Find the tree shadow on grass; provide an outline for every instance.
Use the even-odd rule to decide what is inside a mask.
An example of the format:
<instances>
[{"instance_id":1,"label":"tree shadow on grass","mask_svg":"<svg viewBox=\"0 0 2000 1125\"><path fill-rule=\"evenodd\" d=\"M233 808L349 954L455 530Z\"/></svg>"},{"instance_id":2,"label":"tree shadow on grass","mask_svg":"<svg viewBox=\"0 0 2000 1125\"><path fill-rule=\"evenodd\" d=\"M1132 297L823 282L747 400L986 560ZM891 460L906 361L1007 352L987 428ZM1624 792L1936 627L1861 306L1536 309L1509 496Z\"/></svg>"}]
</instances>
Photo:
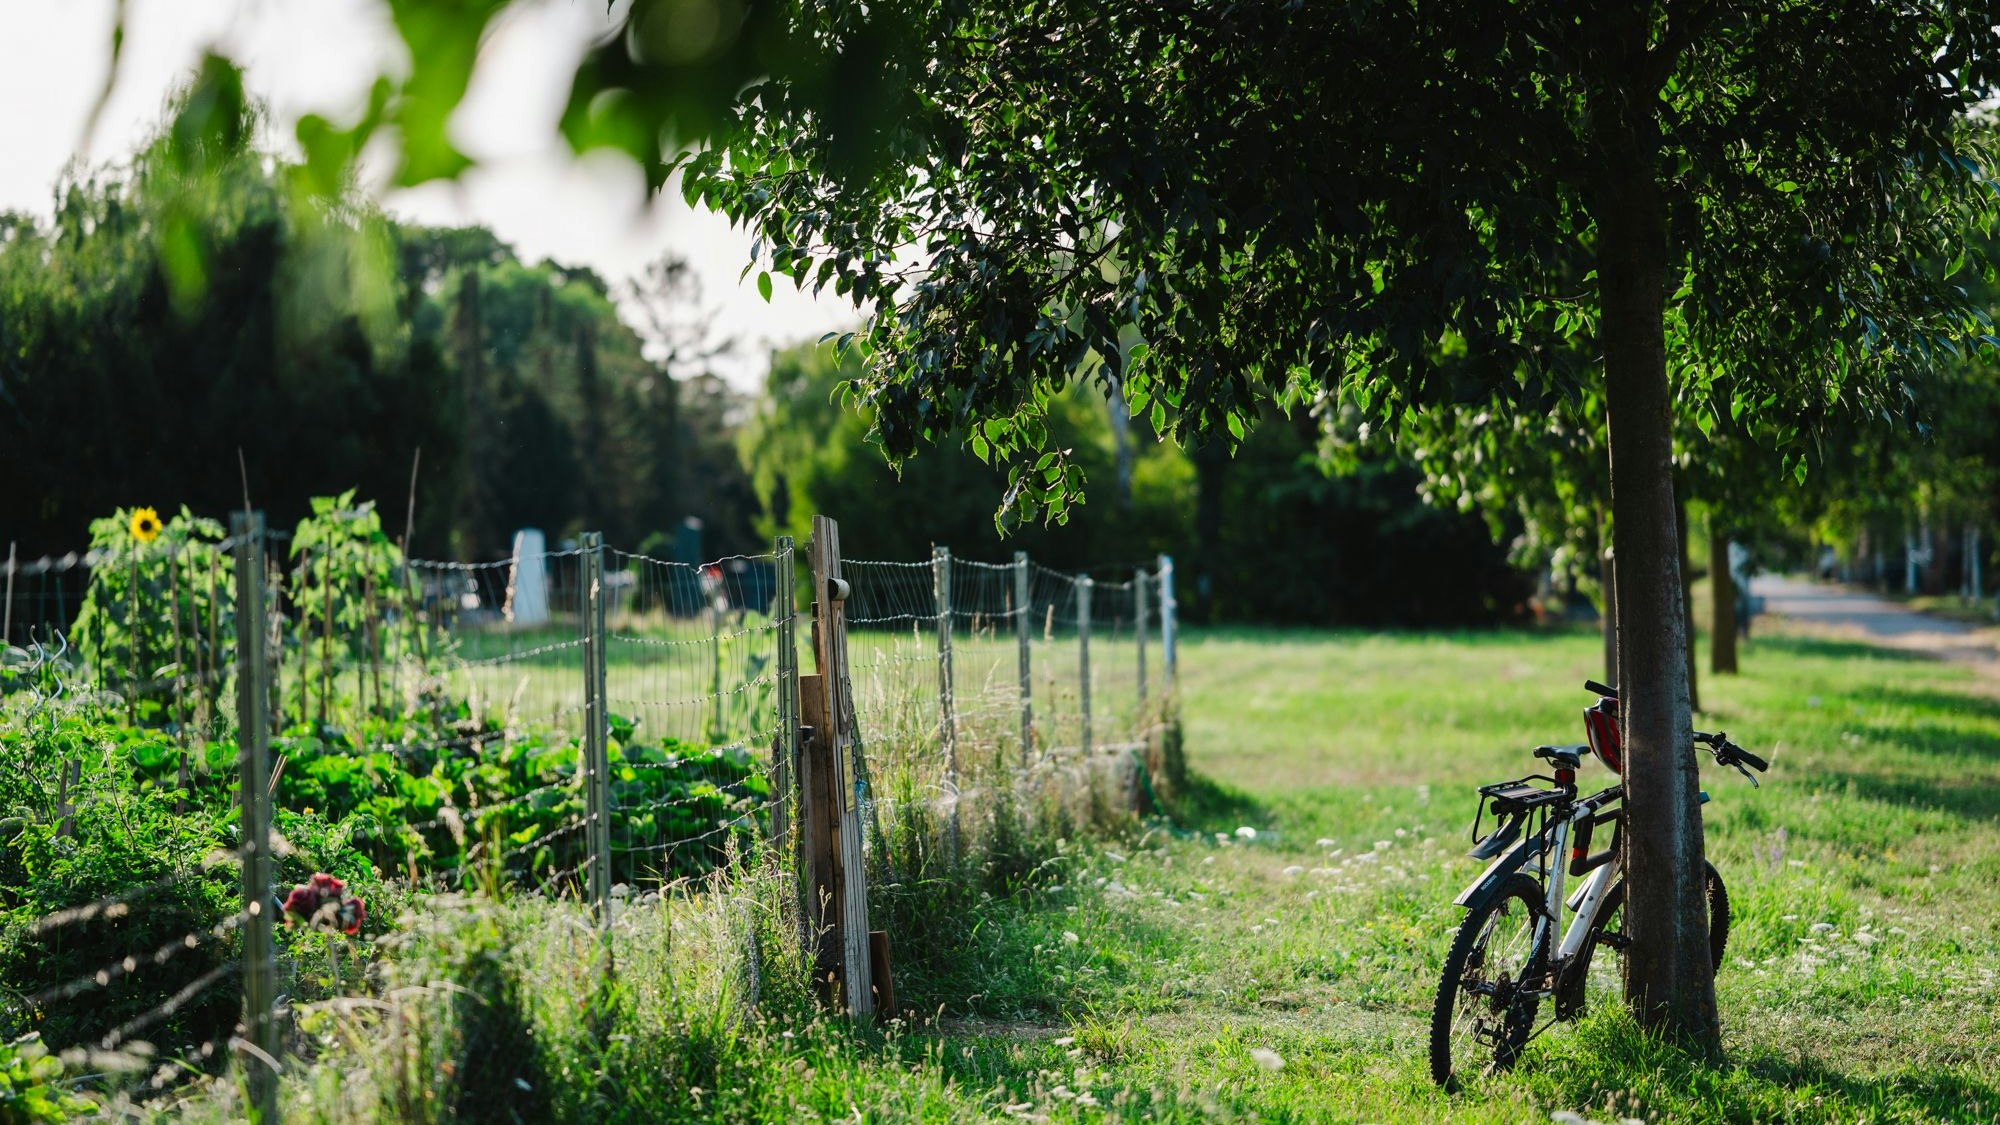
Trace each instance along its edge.
<instances>
[{"instance_id":1,"label":"tree shadow on grass","mask_svg":"<svg viewBox=\"0 0 2000 1125\"><path fill-rule=\"evenodd\" d=\"M1167 815L1177 828L1200 834L1230 831L1243 824L1269 825L1273 813L1268 806L1241 789L1191 769L1181 791L1165 802Z\"/></svg>"},{"instance_id":2,"label":"tree shadow on grass","mask_svg":"<svg viewBox=\"0 0 2000 1125\"><path fill-rule=\"evenodd\" d=\"M1587 1022L1551 1057L1524 1059L1522 1074L1548 1103L1584 1108L1635 1095L1650 1113L1670 1119L1698 1106L1711 1117L1732 1121L1987 1120L2000 1113L2000 1087L1957 1070L1906 1066L1873 1074L1851 1073L1815 1059L1790 1056L1762 1046L1732 1050L1720 1064L1647 1035L1626 1019Z\"/></svg>"},{"instance_id":3,"label":"tree shadow on grass","mask_svg":"<svg viewBox=\"0 0 2000 1125\"><path fill-rule=\"evenodd\" d=\"M1742 649L1741 659L1745 665L1754 667L1759 651L1766 650L1802 658L1845 660L1883 660L1899 662L1940 663L1934 656L1919 651L1888 647L1866 641L1797 634L1782 634L1760 637L1752 644Z\"/></svg>"},{"instance_id":4,"label":"tree shadow on grass","mask_svg":"<svg viewBox=\"0 0 2000 1125\"><path fill-rule=\"evenodd\" d=\"M1836 787L1847 786L1859 798L1890 804L1928 809L1971 820L2000 820L2000 701L1939 690L1872 687L1853 692L1852 698L1862 703L1919 716L1914 722L1862 721L1850 725L1849 730L1866 742L1892 747L1918 760L1916 764L1887 753L1852 766L1822 765L1812 771L1816 778ZM1980 729L1926 720L1925 716L1955 712L1994 726Z\"/></svg>"},{"instance_id":5,"label":"tree shadow on grass","mask_svg":"<svg viewBox=\"0 0 2000 1125\"><path fill-rule=\"evenodd\" d=\"M1855 702L1894 708L1913 708L1925 711L1955 713L2000 724L2000 699L1941 688L1897 688L1872 686L1845 693L1846 697ZM1951 737L1962 737L1959 732L1953 731Z\"/></svg>"},{"instance_id":6,"label":"tree shadow on grass","mask_svg":"<svg viewBox=\"0 0 2000 1125\"><path fill-rule=\"evenodd\" d=\"M1835 788L1846 786L1857 798L1897 806L1906 806L1940 812L1966 820L2000 820L2000 776L1951 778L1915 777L1858 770L1823 769L1816 772Z\"/></svg>"}]
</instances>

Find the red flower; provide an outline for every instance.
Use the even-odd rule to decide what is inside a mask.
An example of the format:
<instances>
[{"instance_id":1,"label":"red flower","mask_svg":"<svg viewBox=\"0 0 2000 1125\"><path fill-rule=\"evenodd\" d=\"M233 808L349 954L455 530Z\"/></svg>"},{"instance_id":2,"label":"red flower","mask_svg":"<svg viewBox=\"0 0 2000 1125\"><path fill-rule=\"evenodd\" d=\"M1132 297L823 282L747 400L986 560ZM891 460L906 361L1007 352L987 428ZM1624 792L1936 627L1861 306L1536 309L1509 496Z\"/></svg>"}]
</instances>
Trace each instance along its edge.
<instances>
[{"instance_id":1,"label":"red flower","mask_svg":"<svg viewBox=\"0 0 2000 1125\"><path fill-rule=\"evenodd\" d=\"M283 904L288 926L295 923L317 928L326 928L350 935L357 934L366 916L365 903L357 896L344 895L345 881L339 878L322 872L313 874L307 884L296 886L287 896Z\"/></svg>"}]
</instances>

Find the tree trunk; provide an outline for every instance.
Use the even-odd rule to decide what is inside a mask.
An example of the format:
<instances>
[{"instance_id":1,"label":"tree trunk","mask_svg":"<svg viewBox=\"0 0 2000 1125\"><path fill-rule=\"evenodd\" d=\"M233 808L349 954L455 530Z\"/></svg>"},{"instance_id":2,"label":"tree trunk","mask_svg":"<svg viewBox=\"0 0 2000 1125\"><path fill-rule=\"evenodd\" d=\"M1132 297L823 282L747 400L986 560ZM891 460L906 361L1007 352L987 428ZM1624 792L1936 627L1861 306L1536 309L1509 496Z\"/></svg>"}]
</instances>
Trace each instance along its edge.
<instances>
[{"instance_id":1,"label":"tree trunk","mask_svg":"<svg viewBox=\"0 0 2000 1125\"><path fill-rule=\"evenodd\" d=\"M1615 687L1619 685L1618 648L1618 632L1615 555L1610 546L1608 532L1600 552L1600 580L1602 607L1600 612L1604 650L1604 669L1605 683Z\"/></svg>"},{"instance_id":2,"label":"tree trunk","mask_svg":"<svg viewBox=\"0 0 2000 1125\"><path fill-rule=\"evenodd\" d=\"M1691 713L1701 711L1698 682L1695 621L1692 591L1692 570L1689 551L1689 537L1690 525L1685 498L1676 494L1677 536L1679 547L1678 563L1681 577L1686 668Z\"/></svg>"},{"instance_id":3,"label":"tree trunk","mask_svg":"<svg viewBox=\"0 0 2000 1125\"><path fill-rule=\"evenodd\" d=\"M1592 98L1592 115L1600 123L1591 201L1596 223L1613 505L1618 565L1617 611L1620 623L1621 707L1626 748L1626 862L1627 999L1639 1023L1705 1054L1719 1054L1720 1034L1708 946L1698 769L1693 750L1672 462L1672 403L1665 362L1664 306L1667 275L1666 205L1656 178L1659 143L1653 96L1626 74L1609 74ZM1613 33L1642 51L1650 29L1641 6Z\"/></svg>"},{"instance_id":4,"label":"tree trunk","mask_svg":"<svg viewBox=\"0 0 2000 1125\"><path fill-rule=\"evenodd\" d=\"M1729 539L1723 532L1716 518L1711 513L1709 525L1712 606L1711 627L1711 671L1717 674L1734 674L1738 672L1735 607L1736 598L1733 574L1729 567Z\"/></svg>"}]
</instances>

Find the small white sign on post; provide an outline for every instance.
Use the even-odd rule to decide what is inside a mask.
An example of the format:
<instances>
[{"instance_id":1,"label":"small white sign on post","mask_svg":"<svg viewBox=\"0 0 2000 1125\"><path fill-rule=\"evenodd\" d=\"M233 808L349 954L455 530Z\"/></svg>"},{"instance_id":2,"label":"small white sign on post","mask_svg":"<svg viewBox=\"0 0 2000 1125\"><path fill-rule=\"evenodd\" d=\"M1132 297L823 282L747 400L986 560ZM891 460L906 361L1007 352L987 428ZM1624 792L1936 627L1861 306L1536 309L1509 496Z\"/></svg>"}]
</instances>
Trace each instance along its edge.
<instances>
[{"instance_id":1,"label":"small white sign on post","mask_svg":"<svg viewBox=\"0 0 2000 1125\"><path fill-rule=\"evenodd\" d=\"M515 536L506 605L505 617L511 624L529 626L545 624L549 619L547 576L545 561L546 544L543 532L537 529L521 529Z\"/></svg>"}]
</instances>

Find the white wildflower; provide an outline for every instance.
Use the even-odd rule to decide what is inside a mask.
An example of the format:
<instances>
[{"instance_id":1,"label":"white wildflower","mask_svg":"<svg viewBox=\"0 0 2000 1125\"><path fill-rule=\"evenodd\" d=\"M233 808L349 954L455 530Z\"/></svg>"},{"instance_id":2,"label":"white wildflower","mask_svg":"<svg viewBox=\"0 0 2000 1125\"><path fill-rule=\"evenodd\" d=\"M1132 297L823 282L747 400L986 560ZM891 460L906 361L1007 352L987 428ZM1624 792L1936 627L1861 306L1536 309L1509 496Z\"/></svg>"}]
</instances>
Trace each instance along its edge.
<instances>
[{"instance_id":1,"label":"white wildflower","mask_svg":"<svg viewBox=\"0 0 2000 1125\"><path fill-rule=\"evenodd\" d=\"M1276 1051L1267 1048L1259 1047L1251 1049L1250 1056L1261 1068L1271 1071L1278 1071L1285 1065L1282 1057Z\"/></svg>"}]
</instances>

